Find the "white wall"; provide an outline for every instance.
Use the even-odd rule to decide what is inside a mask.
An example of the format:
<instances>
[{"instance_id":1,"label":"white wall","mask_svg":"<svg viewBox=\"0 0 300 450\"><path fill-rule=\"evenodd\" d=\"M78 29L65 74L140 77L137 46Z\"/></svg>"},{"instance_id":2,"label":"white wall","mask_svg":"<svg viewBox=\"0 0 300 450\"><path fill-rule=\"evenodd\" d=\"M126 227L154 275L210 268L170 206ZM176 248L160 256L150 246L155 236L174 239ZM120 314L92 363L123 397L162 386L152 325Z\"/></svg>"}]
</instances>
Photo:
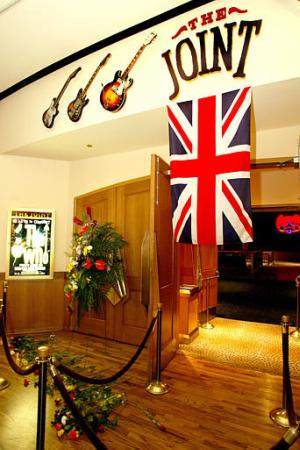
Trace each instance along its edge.
<instances>
[{"instance_id":1,"label":"white wall","mask_svg":"<svg viewBox=\"0 0 300 450\"><path fill-rule=\"evenodd\" d=\"M298 148L300 136L300 125L296 126L258 131L256 135L256 152L255 159L267 158L284 157L298 156Z\"/></svg>"},{"instance_id":2,"label":"white wall","mask_svg":"<svg viewBox=\"0 0 300 450\"><path fill-rule=\"evenodd\" d=\"M6 268L6 253L7 231L8 212L10 208L54 209L56 218L55 256L54 267L54 271L61 271L65 270L66 259L65 254L67 248L66 239L67 213L70 202L68 196L69 172L69 163L65 162L12 156L0 155L1 172L0 185L0 272L5 272Z\"/></svg>"},{"instance_id":3,"label":"white wall","mask_svg":"<svg viewBox=\"0 0 300 450\"><path fill-rule=\"evenodd\" d=\"M1 145L0 152L4 152L75 130L140 112L158 108L167 104L174 87L165 61L161 54L171 50L173 65L178 42L186 38L190 38L200 60L199 40L196 33L207 29L207 58L208 67L212 66L213 42L211 28L219 26L223 33L225 23L236 22L233 41L233 69L226 71L223 66L221 71L197 77L190 81L180 80L180 91L176 101L180 101L194 97L196 91L199 96L220 90L224 91L247 85L256 86L299 77L300 71L299 45L300 33L299 21L300 13L300 3L295 0L253 0L249 2L245 0L236 0L233 6L222 0L218 0L199 7L159 25L153 29L144 31L73 63L22 89L0 102L0 127ZM112 79L116 70L125 70L131 59L142 44L150 31L155 31L158 35L157 40L146 48L133 70L134 86L130 92L130 102L114 116L100 107L99 98L102 83L106 84ZM66 111L69 102L75 98L79 88L84 87L100 61L108 52L112 52L112 58L100 71L88 93L90 102L79 122L74 123L69 120ZM232 78L240 58L245 36L238 36L238 27L241 20L249 21L262 19L262 26L259 35L253 34L247 55L245 67L246 78ZM42 125L41 115L49 105L51 98L56 95L71 72L78 66L83 67L77 77L72 81L60 103L60 113L54 127L49 130ZM232 6L238 7L248 12L229 15L223 20L217 21L215 11L219 8L228 8ZM199 19L196 30L189 29L177 38L171 39L177 31L195 17ZM201 15L211 11L215 14L213 23L201 26ZM182 51L183 65L188 68L192 58L186 49ZM24 115L24 104L30 106ZM28 49L29 57L34 49Z\"/></svg>"},{"instance_id":4,"label":"white wall","mask_svg":"<svg viewBox=\"0 0 300 450\"><path fill-rule=\"evenodd\" d=\"M151 154L156 154L162 157L165 161L169 162L169 151L168 146L163 146L110 155L72 162L66 162L4 155L0 155L1 168L0 187L0 272L4 272L6 264L6 246L8 210L13 207L22 207L52 209L56 210L55 262L54 271L65 271L67 258L72 232L73 203L74 197L107 186L124 181L150 175ZM297 145L296 138L299 134L299 127L290 127L282 129L261 131L257 133L257 158L262 154L272 157L279 156L293 156L297 154ZM264 184L264 191L268 192L268 184Z\"/></svg>"}]
</instances>

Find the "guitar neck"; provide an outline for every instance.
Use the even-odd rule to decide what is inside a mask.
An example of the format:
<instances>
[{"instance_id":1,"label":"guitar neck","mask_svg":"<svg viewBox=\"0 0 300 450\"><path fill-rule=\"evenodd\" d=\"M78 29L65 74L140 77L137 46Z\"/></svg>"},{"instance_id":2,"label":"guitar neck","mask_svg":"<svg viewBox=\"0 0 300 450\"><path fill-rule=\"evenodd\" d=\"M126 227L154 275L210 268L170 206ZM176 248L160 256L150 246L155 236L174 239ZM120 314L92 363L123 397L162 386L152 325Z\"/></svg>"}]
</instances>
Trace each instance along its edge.
<instances>
[{"instance_id":1,"label":"guitar neck","mask_svg":"<svg viewBox=\"0 0 300 450\"><path fill-rule=\"evenodd\" d=\"M93 81L95 78L101 67L105 65L107 61L111 56L111 55L109 52L100 63L96 69L88 82L86 86L82 92L82 96L83 98L86 94Z\"/></svg>"},{"instance_id":2,"label":"guitar neck","mask_svg":"<svg viewBox=\"0 0 300 450\"><path fill-rule=\"evenodd\" d=\"M57 106L68 85L71 79L72 78L68 78L61 90L56 99L55 106Z\"/></svg>"},{"instance_id":3,"label":"guitar neck","mask_svg":"<svg viewBox=\"0 0 300 450\"><path fill-rule=\"evenodd\" d=\"M122 74L121 77L122 80L124 80L128 77L129 73L138 59L139 58L146 47L146 46L147 45L143 44L138 51L125 70Z\"/></svg>"}]
</instances>

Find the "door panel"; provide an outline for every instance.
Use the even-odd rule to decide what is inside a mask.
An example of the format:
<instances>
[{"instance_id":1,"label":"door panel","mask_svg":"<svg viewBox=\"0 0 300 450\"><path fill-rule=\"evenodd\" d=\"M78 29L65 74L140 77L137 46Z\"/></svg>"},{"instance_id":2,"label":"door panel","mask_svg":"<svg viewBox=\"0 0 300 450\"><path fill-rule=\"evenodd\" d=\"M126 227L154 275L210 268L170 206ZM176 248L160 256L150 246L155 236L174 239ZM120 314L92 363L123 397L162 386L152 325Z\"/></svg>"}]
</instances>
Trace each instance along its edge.
<instances>
[{"instance_id":1,"label":"door panel","mask_svg":"<svg viewBox=\"0 0 300 450\"><path fill-rule=\"evenodd\" d=\"M76 198L75 203L75 215L79 218L81 218L87 206L90 206L92 211L92 218L100 222L114 222L115 206L115 190L110 188ZM83 312L78 331L89 334L95 335L101 337L113 338L113 305L108 301L106 301L98 312L95 311Z\"/></svg>"},{"instance_id":2,"label":"door panel","mask_svg":"<svg viewBox=\"0 0 300 450\"><path fill-rule=\"evenodd\" d=\"M99 312L92 311L84 314L78 331L112 339L131 344L139 344L144 336L147 325L147 311L141 303L141 246L145 233L149 230L150 204L150 177L131 181L81 196L75 199L75 213L79 218L87 206L92 207L92 218L102 222L111 222L116 229L123 237L127 243L122 250L129 293L128 299L116 303L116 293L112 291L114 306L107 300Z\"/></svg>"},{"instance_id":3,"label":"door panel","mask_svg":"<svg viewBox=\"0 0 300 450\"><path fill-rule=\"evenodd\" d=\"M141 248L145 233L149 230L150 186L150 180L147 179L123 185L117 188L117 201L116 220L118 224L118 229L128 243L124 249L124 255L129 293L129 298L125 301L118 304L115 308L116 312L115 317L115 339L125 342L139 344L144 336L147 325L147 312L145 308L141 303Z\"/></svg>"},{"instance_id":4,"label":"door panel","mask_svg":"<svg viewBox=\"0 0 300 450\"><path fill-rule=\"evenodd\" d=\"M176 248L173 237L172 224L172 212L171 193L169 175L169 165L157 156L153 154L151 164L151 207L150 230L152 246L151 260L152 270L152 286L151 291L152 309L153 313L157 307L159 301L162 305L162 368L165 367L175 354L178 346L178 320L179 294L178 271ZM155 342L153 342L152 347L153 367L156 356L155 347ZM156 262L157 264L157 278L155 271ZM155 283L157 283L157 289L155 289Z\"/></svg>"}]
</instances>

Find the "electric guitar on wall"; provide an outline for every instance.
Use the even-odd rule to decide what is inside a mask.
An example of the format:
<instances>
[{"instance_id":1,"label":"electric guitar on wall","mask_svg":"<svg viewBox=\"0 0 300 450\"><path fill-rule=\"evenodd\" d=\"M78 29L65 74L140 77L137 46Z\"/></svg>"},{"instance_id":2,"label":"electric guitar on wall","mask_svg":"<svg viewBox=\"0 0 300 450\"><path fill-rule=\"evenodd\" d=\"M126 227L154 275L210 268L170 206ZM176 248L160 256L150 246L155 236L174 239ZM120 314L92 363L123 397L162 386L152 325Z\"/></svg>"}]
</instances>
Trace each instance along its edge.
<instances>
[{"instance_id":1,"label":"electric guitar on wall","mask_svg":"<svg viewBox=\"0 0 300 450\"><path fill-rule=\"evenodd\" d=\"M128 79L129 73L139 57L147 46L157 37L157 34L152 32L146 39L144 43L140 48L128 66L122 74L122 71L117 71L113 80L109 83L104 86L100 94L100 101L103 107L107 110L112 112L116 112L122 108L124 104L126 99L127 91L131 86L133 82L133 79Z\"/></svg>"},{"instance_id":2,"label":"electric guitar on wall","mask_svg":"<svg viewBox=\"0 0 300 450\"><path fill-rule=\"evenodd\" d=\"M100 63L94 72L92 76L84 89L81 88L78 92L76 99L73 100L69 105L67 111L69 118L74 122L78 122L82 114L83 109L87 104L90 101L86 97L87 92L92 83L100 69L102 67L106 64L107 60L112 56L109 52L105 57Z\"/></svg>"},{"instance_id":3,"label":"electric guitar on wall","mask_svg":"<svg viewBox=\"0 0 300 450\"><path fill-rule=\"evenodd\" d=\"M60 100L67 87L69 83L77 74L81 69L81 67L78 67L68 78L65 83L57 97L53 98L50 105L48 109L43 113L42 120L44 124L47 128L51 128L53 126L55 118L58 114L59 112L58 108Z\"/></svg>"}]
</instances>

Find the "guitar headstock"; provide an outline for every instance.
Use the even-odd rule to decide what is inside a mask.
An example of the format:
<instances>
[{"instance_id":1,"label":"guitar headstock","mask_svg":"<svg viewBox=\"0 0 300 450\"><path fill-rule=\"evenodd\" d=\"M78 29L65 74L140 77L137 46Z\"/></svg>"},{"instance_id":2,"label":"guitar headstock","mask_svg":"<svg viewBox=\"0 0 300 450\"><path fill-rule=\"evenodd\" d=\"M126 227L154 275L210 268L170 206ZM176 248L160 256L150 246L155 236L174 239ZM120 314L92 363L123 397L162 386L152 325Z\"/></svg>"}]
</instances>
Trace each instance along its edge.
<instances>
[{"instance_id":1,"label":"guitar headstock","mask_svg":"<svg viewBox=\"0 0 300 450\"><path fill-rule=\"evenodd\" d=\"M101 62L100 65L100 67L104 66L107 62L110 57L111 57L111 53L108 53Z\"/></svg>"},{"instance_id":2,"label":"guitar headstock","mask_svg":"<svg viewBox=\"0 0 300 450\"><path fill-rule=\"evenodd\" d=\"M81 69L81 67L79 67L73 71L69 77L70 80L74 78Z\"/></svg>"},{"instance_id":3,"label":"guitar headstock","mask_svg":"<svg viewBox=\"0 0 300 450\"><path fill-rule=\"evenodd\" d=\"M146 46L150 44L156 39L157 35L156 33L152 32L151 32L145 40L144 45Z\"/></svg>"}]
</instances>

